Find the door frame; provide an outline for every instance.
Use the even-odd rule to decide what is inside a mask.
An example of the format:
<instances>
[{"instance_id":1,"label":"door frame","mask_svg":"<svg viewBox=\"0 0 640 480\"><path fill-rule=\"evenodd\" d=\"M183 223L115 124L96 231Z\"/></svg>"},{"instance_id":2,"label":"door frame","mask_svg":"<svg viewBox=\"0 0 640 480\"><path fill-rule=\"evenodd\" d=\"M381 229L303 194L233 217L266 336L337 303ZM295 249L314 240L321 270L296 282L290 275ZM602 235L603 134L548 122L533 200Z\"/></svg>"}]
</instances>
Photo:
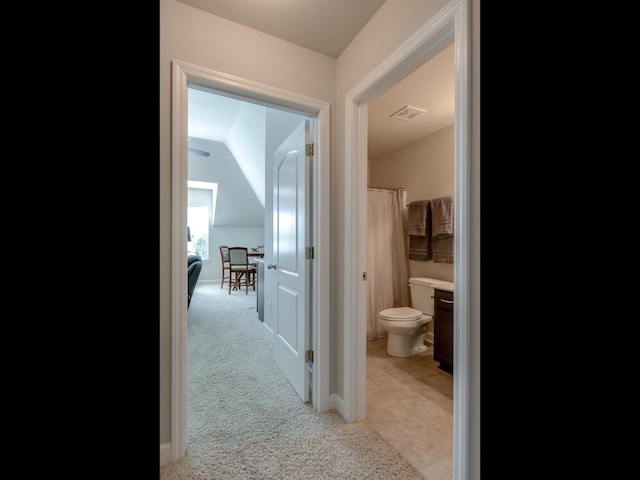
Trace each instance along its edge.
<instances>
[{"instance_id":1,"label":"door frame","mask_svg":"<svg viewBox=\"0 0 640 480\"><path fill-rule=\"evenodd\" d=\"M366 195L368 162L367 145L368 103L421 66L447 46L454 42L455 68L454 164L454 215L456 219L456 234L454 240L454 360L455 364L453 410L453 464L454 480L467 479L469 458L468 447L470 407L469 395L470 387L469 345L470 341L470 234L471 230L470 211L471 186L470 143L470 41L468 0L451 1L435 15L369 74L347 93L345 103L346 126L345 139L345 158L346 164L345 189L356 194L346 196L345 233L346 258L344 283L346 288L343 319L356 318L356 322L344 322L344 401L342 415L349 421L360 421L366 417L366 334L367 290L363 275L367 270L367 199Z\"/></svg>"},{"instance_id":2,"label":"door frame","mask_svg":"<svg viewBox=\"0 0 640 480\"><path fill-rule=\"evenodd\" d=\"M171 130L172 198L171 202L172 234L172 264L171 359L171 461L179 460L186 454L187 438L187 418L186 414L187 396L186 386L187 366L187 292L186 260L187 241L188 121L188 86L197 85L211 89L214 93L295 113L314 117L315 161L312 167L312 243L315 252L309 294L313 298L310 323L314 361L311 365L312 371L313 408L319 412L329 411L333 407L329 389L330 359L329 331L330 311L330 103L176 60L172 60L172 103Z\"/></svg>"}]
</instances>

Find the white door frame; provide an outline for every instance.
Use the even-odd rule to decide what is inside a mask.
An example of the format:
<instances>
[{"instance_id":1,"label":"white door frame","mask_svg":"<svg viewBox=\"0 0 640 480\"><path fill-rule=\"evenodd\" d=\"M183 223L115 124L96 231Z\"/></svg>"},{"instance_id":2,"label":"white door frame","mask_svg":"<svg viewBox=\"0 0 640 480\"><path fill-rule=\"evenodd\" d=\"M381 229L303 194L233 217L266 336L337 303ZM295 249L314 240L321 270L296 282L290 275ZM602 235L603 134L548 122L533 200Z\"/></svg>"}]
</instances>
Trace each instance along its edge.
<instances>
[{"instance_id":1,"label":"white door frame","mask_svg":"<svg viewBox=\"0 0 640 480\"><path fill-rule=\"evenodd\" d=\"M312 345L314 356L312 375L313 407L320 412L325 412L333 408L329 390L330 356L329 336L330 306L330 109L329 103L179 61L173 59L172 64L172 224L172 247L171 376L171 461L178 460L185 456L187 443L186 405L187 342L187 270L186 266L188 157L187 152L188 115L187 110L189 85L205 86L217 93L235 98L314 117L315 161L313 165L313 224L314 267L312 271L310 294L314 300L311 313Z\"/></svg>"},{"instance_id":2,"label":"white door frame","mask_svg":"<svg viewBox=\"0 0 640 480\"><path fill-rule=\"evenodd\" d=\"M432 18L347 94L345 107L346 123L345 157L346 161L345 189L352 194L346 195L345 236L345 257L351 261L345 263L344 348L344 409L341 413L349 421L364 420L366 413L366 332L367 290L363 275L367 268L367 198L366 194L368 161L367 154L367 103L397 83L453 42L455 55L454 175L454 215L456 219L456 234L454 240L454 363L456 367L454 378L454 394L453 471L455 480L468 479L469 393L469 319L470 291L469 287L470 265L470 147L470 76L468 0L453 0ZM349 322L352 317L358 321Z\"/></svg>"}]
</instances>

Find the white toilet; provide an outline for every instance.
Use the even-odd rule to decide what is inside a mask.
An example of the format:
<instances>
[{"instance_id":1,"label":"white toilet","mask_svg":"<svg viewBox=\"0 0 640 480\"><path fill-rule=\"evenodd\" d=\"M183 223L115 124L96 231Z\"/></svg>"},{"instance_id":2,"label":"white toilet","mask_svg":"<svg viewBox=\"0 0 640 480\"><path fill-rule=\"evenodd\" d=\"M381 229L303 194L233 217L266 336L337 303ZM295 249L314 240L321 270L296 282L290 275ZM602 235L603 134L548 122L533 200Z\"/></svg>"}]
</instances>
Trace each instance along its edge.
<instances>
[{"instance_id":1,"label":"white toilet","mask_svg":"<svg viewBox=\"0 0 640 480\"><path fill-rule=\"evenodd\" d=\"M390 308L379 312L378 317L379 324L383 326L388 333L387 346L387 354L396 357L407 357L426 352L428 347L423 343L428 324L433 320L434 310L434 287L439 286L452 288L452 282L425 277L411 277L409 282L412 304L414 308L406 307Z\"/></svg>"}]
</instances>

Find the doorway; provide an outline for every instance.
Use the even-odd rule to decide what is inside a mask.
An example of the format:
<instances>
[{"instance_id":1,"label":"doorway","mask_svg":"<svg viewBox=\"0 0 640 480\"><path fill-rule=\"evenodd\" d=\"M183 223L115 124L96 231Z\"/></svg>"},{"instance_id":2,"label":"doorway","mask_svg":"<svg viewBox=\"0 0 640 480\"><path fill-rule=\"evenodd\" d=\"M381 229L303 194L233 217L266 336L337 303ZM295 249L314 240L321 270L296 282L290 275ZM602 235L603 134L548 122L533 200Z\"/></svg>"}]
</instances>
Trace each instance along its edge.
<instances>
[{"instance_id":1,"label":"doorway","mask_svg":"<svg viewBox=\"0 0 640 480\"><path fill-rule=\"evenodd\" d=\"M345 367L344 416L349 421L364 420L366 413L366 323L367 288L363 278L367 263L367 189L367 150L362 146L367 144L367 103L405 77L453 42L455 51L454 188L454 198L456 225L454 271L456 293L454 299L454 363L457 367L454 379L454 406L453 470L456 479L466 478L468 460L470 368L469 358L470 314L469 261L471 248L470 235L470 135L469 124L470 82L468 36L468 13L465 2L448 4L441 12L411 37L367 77L347 93L345 103L346 125L346 148L352 160L346 164L346 175L349 180L348 188L357 193L347 199L345 219L348 254L355 260L345 266L345 290L344 318L357 318L355 327L344 322Z\"/></svg>"},{"instance_id":2,"label":"doorway","mask_svg":"<svg viewBox=\"0 0 640 480\"><path fill-rule=\"evenodd\" d=\"M426 478L440 475L444 478L452 478L451 467L453 444L453 377L439 369L439 363L434 359L433 322L428 323L424 338L426 351L404 358L395 358L387 353L388 333L377 324L377 314L382 309L403 306L415 307L415 298L408 293L407 282L410 277L427 277L453 281L453 263L437 263L407 259L391 267L392 257L392 241L381 225L377 229L383 236L377 241L372 241L375 230L371 228L383 218L391 223L392 213L378 214L386 203L402 204L405 216L409 202L453 194L454 184L453 118L454 112L454 64L453 43L431 59L395 85L368 103L368 153L367 176L369 188L367 210L368 248L367 281L368 293L366 360L366 420ZM392 119L390 114L406 103L426 111L422 115L407 121ZM375 141L381 128L394 133L396 144L389 152L380 154ZM408 243L401 224L392 229L401 243ZM397 274L401 276L399 283L392 282ZM437 123L431 120L432 115L440 119ZM404 189L405 198L396 192ZM401 407L412 404L410 410Z\"/></svg>"},{"instance_id":3,"label":"doorway","mask_svg":"<svg viewBox=\"0 0 640 480\"><path fill-rule=\"evenodd\" d=\"M329 284L330 258L329 187L330 141L329 134L330 108L329 103L300 95L273 89L267 86L178 61L173 61L172 66L172 221L174 227L172 231L172 351L171 458L175 461L186 454L186 314L187 310L186 291L186 252L187 229L186 225L188 164L187 122L188 86L199 86L217 94L314 118L314 155L317 161L313 162L311 177L313 185L311 240L315 253L309 288L311 297L316 299L309 312L312 346L318 360L311 365L314 397L312 402L315 410L322 412L330 410L329 383Z\"/></svg>"}]
</instances>

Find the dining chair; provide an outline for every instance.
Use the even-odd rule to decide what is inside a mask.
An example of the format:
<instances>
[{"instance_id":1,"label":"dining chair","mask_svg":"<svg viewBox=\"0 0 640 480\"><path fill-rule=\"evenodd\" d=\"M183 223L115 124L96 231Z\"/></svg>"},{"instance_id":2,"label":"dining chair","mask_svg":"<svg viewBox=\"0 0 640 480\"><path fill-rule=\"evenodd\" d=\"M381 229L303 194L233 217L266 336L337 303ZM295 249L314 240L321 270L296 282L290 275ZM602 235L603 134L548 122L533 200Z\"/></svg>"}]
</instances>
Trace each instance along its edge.
<instances>
[{"instance_id":1,"label":"dining chair","mask_svg":"<svg viewBox=\"0 0 640 480\"><path fill-rule=\"evenodd\" d=\"M230 281L230 277L229 254L229 247L225 245L219 247L221 258L222 272L221 279L222 277L221 285L222 289L225 281L225 280Z\"/></svg>"},{"instance_id":2,"label":"dining chair","mask_svg":"<svg viewBox=\"0 0 640 480\"><path fill-rule=\"evenodd\" d=\"M257 269L256 265L249 262L248 251L247 247L228 247L229 257L229 266L230 270L229 289L229 294L230 294L233 286L234 291L242 286L245 286L245 294L248 294L248 287L252 286L255 291L255 280Z\"/></svg>"}]
</instances>

